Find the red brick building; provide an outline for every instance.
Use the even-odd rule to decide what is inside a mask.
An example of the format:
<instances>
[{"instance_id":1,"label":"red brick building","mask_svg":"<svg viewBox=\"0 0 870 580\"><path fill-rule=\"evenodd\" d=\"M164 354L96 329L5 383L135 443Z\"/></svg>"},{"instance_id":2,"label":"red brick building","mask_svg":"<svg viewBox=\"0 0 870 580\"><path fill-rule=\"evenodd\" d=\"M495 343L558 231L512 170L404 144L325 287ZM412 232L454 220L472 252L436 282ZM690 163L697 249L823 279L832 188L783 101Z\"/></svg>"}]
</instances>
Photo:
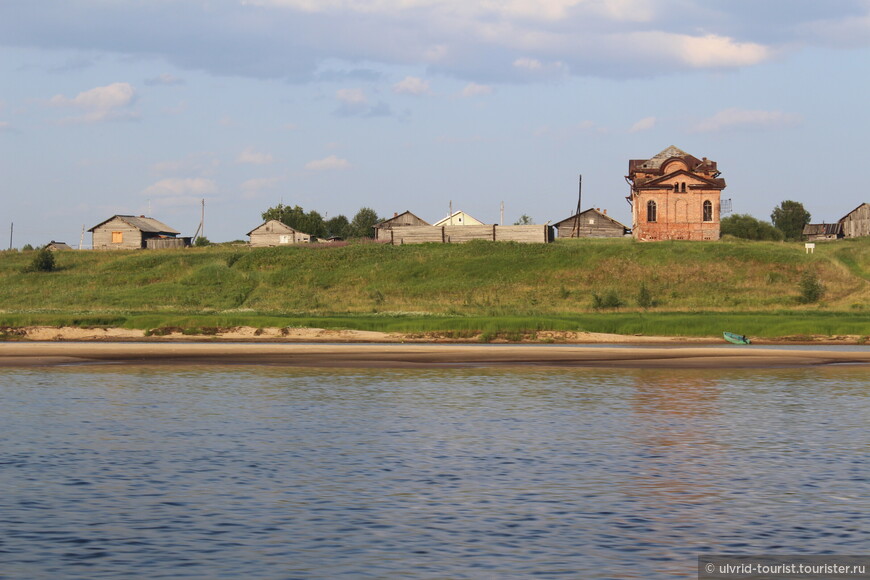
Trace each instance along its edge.
<instances>
[{"instance_id":1,"label":"red brick building","mask_svg":"<svg viewBox=\"0 0 870 580\"><path fill-rule=\"evenodd\" d=\"M642 241L663 240L718 240L720 236L720 195L726 185L717 168L717 163L706 158L699 159L671 145L650 159L629 160L629 174L625 177L632 188L628 199L632 206L632 231L635 238Z\"/></svg>"}]
</instances>

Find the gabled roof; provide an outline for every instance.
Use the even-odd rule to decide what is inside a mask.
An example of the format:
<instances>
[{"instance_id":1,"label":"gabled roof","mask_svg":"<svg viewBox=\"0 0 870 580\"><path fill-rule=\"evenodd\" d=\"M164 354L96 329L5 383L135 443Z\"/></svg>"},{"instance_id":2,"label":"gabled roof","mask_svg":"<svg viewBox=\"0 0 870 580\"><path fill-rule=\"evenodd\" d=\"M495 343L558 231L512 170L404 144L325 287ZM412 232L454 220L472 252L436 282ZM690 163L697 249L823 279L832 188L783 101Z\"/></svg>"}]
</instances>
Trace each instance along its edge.
<instances>
[{"instance_id":1,"label":"gabled roof","mask_svg":"<svg viewBox=\"0 0 870 580\"><path fill-rule=\"evenodd\" d=\"M478 220L469 214L465 212L460 210L455 212L440 220L431 225L435 226L439 226L448 224L451 219L457 217L455 216L463 215L480 224L485 225L482 221ZM453 225L458 225L457 223Z\"/></svg>"},{"instance_id":2,"label":"gabled roof","mask_svg":"<svg viewBox=\"0 0 870 580\"><path fill-rule=\"evenodd\" d=\"M862 203L854 209L838 220L838 223L841 223L851 215L861 208L866 205L870 205L870 204L866 203Z\"/></svg>"},{"instance_id":3,"label":"gabled roof","mask_svg":"<svg viewBox=\"0 0 870 580\"><path fill-rule=\"evenodd\" d=\"M707 178L687 170L679 170L674 172L652 179L637 184L636 189L655 188L661 187L664 181L672 179L676 176L683 175L688 178L695 179L702 182L715 189L723 189L726 187L724 178Z\"/></svg>"},{"instance_id":4,"label":"gabled roof","mask_svg":"<svg viewBox=\"0 0 870 580\"><path fill-rule=\"evenodd\" d=\"M135 216L117 214L91 228L87 231L92 232L101 226L117 218L135 228L143 232L149 233L166 234L171 234L176 235L180 233L167 225L153 218L142 216Z\"/></svg>"},{"instance_id":5,"label":"gabled roof","mask_svg":"<svg viewBox=\"0 0 870 580\"><path fill-rule=\"evenodd\" d=\"M841 225L839 222L830 224L826 223L820 224L809 224L805 225L802 231L802 235L838 235L841 230Z\"/></svg>"},{"instance_id":6,"label":"gabled roof","mask_svg":"<svg viewBox=\"0 0 870 580\"><path fill-rule=\"evenodd\" d=\"M608 220L614 224L626 230L630 230L630 228L619 222L606 214L601 212L594 208L590 208L578 214L573 215L554 224L554 227L558 227L562 224L571 221L573 221L591 212L597 214L601 217Z\"/></svg>"},{"instance_id":7,"label":"gabled roof","mask_svg":"<svg viewBox=\"0 0 870 580\"><path fill-rule=\"evenodd\" d=\"M377 228L398 220L404 216L409 215L423 223L425 225L430 225L424 220L423 220L411 212L406 210L406 211L400 214L396 215L391 218L383 220L373 225L374 228Z\"/></svg>"},{"instance_id":8,"label":"gabled roof","mask_svg":"<svg viewBox=\"0 0 870 580\"><path fill-rule=\"evenodd\" d=\"M704 171L708 171L714 173L718 170L716 162L705 159L701 160L675 146L671 145L649 159L634 159L629 161L629 172L657 173L661 172L663 166L671 159L678 159L684 162L693 171L700 171L702 165Z\"/></svg>"},{"instance_id":9,"label":"gabled roof","mask_svg":"<svg viewBox=\"0 0 870 580\"><path fill-rule=\"evenodd\" d=\"M275 231L289 233L299 233L305 235L309 235L299 231L291 227L278 220L271 219L264 222L246 234L249 236L256 231L265 226L271 224Z\"/></svg>"}]
</instances>

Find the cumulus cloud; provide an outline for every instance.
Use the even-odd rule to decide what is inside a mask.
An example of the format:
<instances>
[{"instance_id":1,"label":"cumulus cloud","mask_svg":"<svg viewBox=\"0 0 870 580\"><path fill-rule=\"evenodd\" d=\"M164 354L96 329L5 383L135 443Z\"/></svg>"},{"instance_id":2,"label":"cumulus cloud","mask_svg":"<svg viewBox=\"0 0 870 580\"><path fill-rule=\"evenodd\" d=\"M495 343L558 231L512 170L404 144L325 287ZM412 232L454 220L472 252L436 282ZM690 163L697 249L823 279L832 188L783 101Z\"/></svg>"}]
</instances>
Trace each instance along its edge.
<instances>
[{"instance_id":1,"label":"cumulus cloud","mask_svg":"<svg viewBox=\"0 0 870 580\"><path fill-rule=\"evenodd\" d=\"M514 0L469 2L465 0L229 0L218 2L162 2L156 10L152 3L81 0L77 2L6 0L11 6L0 19L0 45L163 58L176 67L225 75L305 81L319 78L324 62L427 67L432 72L462 79L492 82L528 80L530 71L548 71L548 63L559 63L558 72L613 77L664 75L682 71L747 67L772 58L780 52L798 50L808 46L870 47L870 12L866 0L809 3L778 0L763 2L704 2L700 0ZM180 80L170 74L148 79L149 84L175 84Z\"/></svg>"},{"instance_id":2,"label":"cumulus cloud","mask_svg":"<svg viewBox=\"0 0 870 580\"><path fill-rule=\"evenodd\" d=\"M272 154L259 152L250 147L239 154L236 160L237 163L244 164L264 165L272 163L274 161Z\"/></svg>"},{"instance_id":3,"label":"cumulus cloud","mask_svg":"<svg viewBox=\"0 0 870 580\"><path fill-rule=\"evenodd\" d=\"M53 106L79 109L83 111L82 115L71 117L63 120L69 122L79 122L92 123L111 120L135 119L138 115L128 109L134 101L136 95L134 87L128 83L114 83L110 85L94 88L83 92L72 98L61 95L56 95L50 99L49 103Z\"/></svg>"},{"instance_id":4,"label":"cumulus cloud","mask_svg":"<svg viewBox=\"0 0 870 580\"><path fill-rule=\"evenodd\" d=\"M148 196L177 198L190 196L199 197L215 193L217 190L217 186L213 180L204 178L168 178L159 181L143 190L143 194Z\"/></svg>"},{"instance_id":5,"label":"cumulus cloud","mask_svg":"<svg viewBox=\"0 0 870 580\"><path fill-rule=\"evenodd\" d=\"M649 130L655 126L657 120L656 117L646 117L636 122L631 128L630 131L631 133L638 132Z\"/></svg>"},{"instance_id":6,"label":"cumulus cloud","mask_svg":"<svg viewBox=\"0 0 870 580\"><path fill-rule=\"evenodd\" d=\"M472 97L491 94L493 92L493 88L491 86L474 83L472 82L465 86L460 94L464 97Z\"/></svg>"},{"instance_id":7,"label":"cumulus cloud","mask_svg":"<svg viewBox=\"0 0 870 580\"><path fill-rule=\"evenodd\" d=\"M735 108L730 108L718 112L711 117L700 122L693 129L698 132L712 132L741 127L750 128L776 128L796 125L803 120L800 115L780 111L746 110Z\"/></svg>"},{"instance_id":8,"label":"cumulus cloud","mask_svg":"<svg viewBox=\"0 0 870 580\"><path fill-rule=\"evenodd\" d=\"M340 158L334 155L331 155L323 159L311 161L306 164L305 168L312 171L344 170L349 168L350 164L346 159Z\"/></svg>"},{"instance_id":9,"label":"cumulus cloud","mask_svg":"<svg viewBox=\"0 0 870 580\"><path fill-rule=\"evenodd\" d=\"M401 81L393 85L393 92L398 94L421 95L430 94L430 87L428 82L420 78L408 76Z\"/></svg>"},{"instance_id":10,"label":"cumulus cloud","mask_svg":"<svg viewBox=\"0 0 870 580\"><path fill-rule=\"evenodd\" d=\"M391 111L388 105L382 102L372 103L368 100L363 90L358 88L340 89L336 91L336 98L339 102L339 107L335 112L338 116L349 117L355 116L360 117L372 117L389 116Z\"/></svg>"}]
</instances>

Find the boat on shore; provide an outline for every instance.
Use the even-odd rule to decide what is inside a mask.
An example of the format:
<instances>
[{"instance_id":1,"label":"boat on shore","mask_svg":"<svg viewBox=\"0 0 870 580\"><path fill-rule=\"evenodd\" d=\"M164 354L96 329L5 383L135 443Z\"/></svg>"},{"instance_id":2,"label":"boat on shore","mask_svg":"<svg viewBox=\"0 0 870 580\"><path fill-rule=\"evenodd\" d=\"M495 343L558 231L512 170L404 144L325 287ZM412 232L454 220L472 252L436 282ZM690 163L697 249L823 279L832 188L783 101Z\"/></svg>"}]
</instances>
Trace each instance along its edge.
<instances>
[{"instance_id":1,"label":"boat on shore","mask_svg":"<svg viewBox=\"0 0 870 580\"><path fill-rule=\"evenodd\" d=\"M731 343L736 344L743 345L747 345L751 344L751 340L744 335L740 335L738 334L725 331L723 334L725 340Z\"/></svg>"}]
</instances>

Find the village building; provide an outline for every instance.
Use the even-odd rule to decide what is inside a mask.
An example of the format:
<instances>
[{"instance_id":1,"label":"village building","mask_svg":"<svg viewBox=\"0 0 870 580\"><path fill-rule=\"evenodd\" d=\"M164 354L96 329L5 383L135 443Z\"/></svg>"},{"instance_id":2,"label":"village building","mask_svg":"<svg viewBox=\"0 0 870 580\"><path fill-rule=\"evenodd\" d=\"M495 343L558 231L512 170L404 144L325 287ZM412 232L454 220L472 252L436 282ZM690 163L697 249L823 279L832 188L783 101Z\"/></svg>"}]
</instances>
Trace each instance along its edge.
<instances>
[{"instance_id":1,"label":"village building","mask_svg":"<svg viewBox=\"0 0 870 580\"><path fill-rule=\"evenodd\" d=\"M47 244L46 244L45 248L51 251L66 251L74 249L67 244L63 242L58 242L53 240Z\"/></svg>"},{"instance_id":2,"label":"village building","mask_svg":"<svg viewBox=\"0 0 870 580\"><path fill-rule=\"evenodd\" d=\"M870 203L863 203L838 221L838 223L841 227L843 237L850 238L870 236Z\"/></svg>"},{"instance_id":3,"label":"village building","mask_svg":"<svg viewBox=\"0 0 870 580\"><path fill-rule=\"evenodd\" d=\"M384 241L388 241L392 239L391 230L402 227L429 226L430 224L409 211L406 211L400 214L394 213L393 217L374 224L375 240Z\"/></svg>"},{"instance_id":4,"label":"village building","mask_svg":"<svg viewBox=\"0 0 870 580\"><path fill-rule=\"evenodd\" d=\"M456 211L433 224L433 226L459 226L482 225L486 225L481 221L480 221L466 213L462 211Z\"/></svg>"},{"instance_id":5,"label":"village building","mask_svg":"<svg viewBox=\"0 0 870 580\"><path fill-rule=\"evenodd\" d=\"M256 228L246 234L250 237L249 245L252 247L268 247L298 244L311 242L311 235L300 232L278 220L268 220Z\"/></svg>"},{"instance_id":6,"label":"village building","mask_svg":"<svg viewBox=\"0 0 870 580\"><path fill-rule=\"evenodd\" d=\"M632 207L632 233L636 239L645 241L662 240L718 240L720 236L720 195L726 185L717 168L717 163L706 158L699 159L671 145L650 159L630 160L627 180L631 188L628 200Z\"/></svg>"},{"instance_id":7,"label":"village building","mask_svg":"<svg viewBox=\"0 0 870 580\"><path fill-rule=\"evenodd\" d=\"M179 237L179 232L156 219L144 216L116 215L87 230L92 233L92 247L96 250L127 249L156 249L179 248L190 246L191 237Z\"/></svg>"},{"instance_id":8,"label":"village building","mask_svg":"<svg viewBox=\"0 0 870 580\"><path fill-rule=\"evenodd\" d=\"M805 240L810 242L835 240L843 237L841 224L837 223L829 224L824 223L820 224L809 224L805 225L802 231L802 235Z\"/></svg>"},{"instance_id":9,"label":"village building","mask_svg":"<svg viewBox=\"0 0 870 580\"><path fill-rule=\"evenodd\" d=\"M598 208L591 208L554 224L558 238L565 238L579 237L588 238L608 238L625 236L632 230L606 214L607 210L602 211Z\"/></svg>"}]
</instances>

